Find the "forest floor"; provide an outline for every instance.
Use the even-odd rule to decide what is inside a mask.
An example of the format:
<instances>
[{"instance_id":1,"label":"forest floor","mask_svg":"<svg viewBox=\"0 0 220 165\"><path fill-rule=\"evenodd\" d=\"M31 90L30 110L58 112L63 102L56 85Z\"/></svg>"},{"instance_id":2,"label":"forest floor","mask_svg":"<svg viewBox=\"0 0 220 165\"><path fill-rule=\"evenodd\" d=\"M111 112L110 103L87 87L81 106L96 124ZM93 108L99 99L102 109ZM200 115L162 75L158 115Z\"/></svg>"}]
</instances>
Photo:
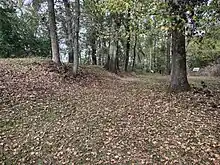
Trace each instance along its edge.
<instances>
[{"instance_id":1,"label":"forest floor","mask_svg":"<svg viewBox=\"0 0 220 165\"><path fill-rule=\"evenodd\" d=\"M167 93L168 78L164 76L125 74L117 75L109 73L98 67L85 66L81 68L79 76L75 79L67 68L57 66L47 61L32 59L0 59L0 164L7 164L102 164L129 164L133 165L146 164L210 164L219 165L220 161L220 80L215 78L191 77L190 82L193 86L200 87L200 80L205 81L208 89L196 88L189 92L174 94Z\"/></svg>"}]
</instances>

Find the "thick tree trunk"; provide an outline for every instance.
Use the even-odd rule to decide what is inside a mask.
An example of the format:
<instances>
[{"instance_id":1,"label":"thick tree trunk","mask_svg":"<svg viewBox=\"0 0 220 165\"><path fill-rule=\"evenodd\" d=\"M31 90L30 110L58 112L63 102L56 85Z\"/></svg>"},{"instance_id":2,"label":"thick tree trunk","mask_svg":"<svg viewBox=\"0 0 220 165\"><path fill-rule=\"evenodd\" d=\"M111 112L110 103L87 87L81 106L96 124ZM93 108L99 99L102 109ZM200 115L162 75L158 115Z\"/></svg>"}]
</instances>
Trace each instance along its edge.
<instances>
[{"instance_id":1,"label":"thick tree trunk","mask_svg":"<svg viewBox=\"0 0 220 165\"><path fill-rule=\"evenodd\" d=\"M112 38L111 36L109 45L110 46L109 50L109 54L106 65L105 64L105 68L111 72L116 73L116 75L119 69L119 60L118 56L119 52L118 53L119 49L119 39L118 34L119 36L119 31L120 25L121 23L119 19L118 19L113 23L112 24L111 30L112 32Z\"/></svg>"},{"instance_id":2,"label":"thick tree trunk","mask_svg":"<svg viewBox=\"0 0 220 165\"><path fill-rule=\"evenodd\" d=\"M60 64L61 62L60 60L59 47L57 33L55 17L54 2L54 0L47 0L48 4L49 18L49 23L50 37L51 41L52 55L52 59L55 63Z\"/></svg>"},{"instance_id":3,"label":"thick tree trunk","mask_svg":"<svg viewBox=\"0 0 220 165\"><path fill-rule=\"evenodd\" d=\"M106 69L111 72L116 73L117 73L117 59L116 57L117 47L116 43L113 39L110 44L110 48L108 57L107 62L105 66Z\"/></svg>"},{"instance_id":4,"label":"thick tree trunk","mask_svg":"<svg viewBox=\"0 0 220 165\"><path fill-rule=\"evenodd\" d=\"M170 62L171 48L171 32L169 29L167 37L167 42L166 57L166 74L169 75L170 75L171 70L170 66Z\"/></svg>"},{"instance_id":5,"label":"thick tree trunk","mask_svg":"<svg viewBox=\"0 0 220 165\"><path fill-rule=\"evenodd\" d=\"M67 41L68 50L69 58L69 62L72 63L73 63L73 56L74 52L73 45L74 45L73 40L74 36L73 38L72 23L72 16L70 8L70 4L69 0L63 0L66 13L67 24L66 28L67 26L67 36L68 34Z\"/></svg>"},{"instance_id":6,"label":"thick tree trunk","mask_svg":"<svg viewBox=\"0 0 220 165\"><path fill-rule=\"evenodd\" d=\"M76 76L78 72L79 60L79 52L80 54L79 45L79 30L80 26L79 28L80 14L80 0L76 0L75 3L76 21L75 19L75 35L74 39L75 43L74 41L75 46L73 47L75 47L74 52L73 70L74 77L75 76Z\"/></svg>"},{"instance_id":7,"label":"thick tree trunk","mask_svg":"<svg viewBox=\"0 0 220 165\"><path fill-rule=\"evenodd\" d=\"M186 59L185 40L184 30L181 31L176 29L172 31L172 65L171 78L170 89L169 87L170 92L175 92L186 91L190 90L190 86L187 79Z\"/></svg>"}]
</instances>

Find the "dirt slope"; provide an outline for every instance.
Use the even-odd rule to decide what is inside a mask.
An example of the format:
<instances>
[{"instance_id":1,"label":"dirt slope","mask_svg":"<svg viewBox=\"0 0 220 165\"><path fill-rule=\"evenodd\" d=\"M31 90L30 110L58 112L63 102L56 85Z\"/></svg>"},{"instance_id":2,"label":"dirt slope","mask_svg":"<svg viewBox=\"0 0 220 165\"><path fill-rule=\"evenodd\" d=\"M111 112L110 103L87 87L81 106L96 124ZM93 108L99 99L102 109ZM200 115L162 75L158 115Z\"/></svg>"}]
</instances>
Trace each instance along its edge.
<instances>
[{"instance_id":1,"label":"dirt slope","mask_svg":"<svg viewBox=\"0 0 220 165\"><path fill-rule=\"evenodd\" d=\"M220 160L220 93L219 88L220 82L215 79L207 81L210 87L210 92L204 91L195 91L179 94L169 94L164 91L167 83L166 78L149 76L131 77L121 77L109 73L98 67L82 67L77 78L71 76L70 68L59 67L50 62L36 59L0 60L0 163L6 164L127 164L219 164ZM194 85L198 82L193 80Z\"/></svg>"}]
</instances>

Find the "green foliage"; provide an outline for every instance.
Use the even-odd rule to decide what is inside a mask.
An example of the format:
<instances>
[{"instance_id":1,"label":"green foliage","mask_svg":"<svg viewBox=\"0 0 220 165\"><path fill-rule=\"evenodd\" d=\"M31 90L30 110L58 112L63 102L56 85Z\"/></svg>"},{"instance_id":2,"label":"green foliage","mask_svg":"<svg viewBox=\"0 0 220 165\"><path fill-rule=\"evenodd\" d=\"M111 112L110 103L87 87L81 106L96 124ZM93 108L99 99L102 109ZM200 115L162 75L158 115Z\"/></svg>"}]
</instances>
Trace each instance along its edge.
<instances>
[{"instance_id":1,"label":"green foliage","mask_svg":"<svg viewBox=\"0 0 220 165\"><path fill-rule=\"evenodd\" d=\"M193 55L192 54L189 58L189 66L190 68L199 67L203 67L207 66L211 63L215 62L219 56L219 52L217 53L212 53L211 51L207 53L207 52L205 53L201 51L198 51L197 54Z\"/></svg>"},{"instance_id":2,"label":"green foliage","mask_svg":"<svg viewBox=\"0 0 220 165\"><path fill-rule=\"evenodd\" d=\"M0 54L4 56L4 57L10 55L8 54L12 54L12 52L16 50L13 49L16 49L19 45L19 39L20 39L18 34L17 31L13 30L17 27L16 26L14 23L15 21L13 15L14 11L13 8L5 7L4 9L2 5L0 7L0 46Z\"/></svg>"},{"instance_id":3,"label":"green foliage","mask_svg":"<svg viewBox=\"0 0 220 165\"><path fill-rule=\"evenodd\" d=\"M204 37L198 37L193 39L190 44L188 50L189 57L188 60L189 66L190 68L197 67L204 67L210 64L211 63L215 63L220 56L220 37L219 39L220 33L220 28L217 26L210 28L210 30L206 33Z\"/></svg>"},{"instance_id":4,"label":"green foliage","mask_svg":"<svg viewBox=\"0 0 220 165\"><path fill-rule=\"evenodd\" d=\"M1 1L0 4L0 57L21 57L33 55L47 56L49 54L50 50L50 45L49 40L47 36L37 36L36 32L38 28L39 24L39 20L35 18L33 18L33 16L28 13L22 13L18 12L17 7L15 7L6 3Z\"/></svg>"}]
</instances>

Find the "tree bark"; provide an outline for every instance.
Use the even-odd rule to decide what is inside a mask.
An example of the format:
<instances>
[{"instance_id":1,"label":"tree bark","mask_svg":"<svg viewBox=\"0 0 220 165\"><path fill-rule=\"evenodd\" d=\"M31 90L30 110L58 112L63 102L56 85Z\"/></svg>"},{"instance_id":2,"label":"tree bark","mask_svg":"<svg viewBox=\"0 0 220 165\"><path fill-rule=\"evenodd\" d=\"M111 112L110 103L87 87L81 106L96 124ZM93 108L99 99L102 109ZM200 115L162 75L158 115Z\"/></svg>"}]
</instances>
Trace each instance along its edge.
<instances>
[{"instance_id":1,"label":"tree bark","mask_svg":"<svg viewBox=\"0 0 220 165\"><path fill-rule=\"evenodd\" d=\"M102 48L103 50L102 44L102 40L100 39L98 43L98 50L99 50L97 54L98 54L98 65L102 65L102 55L103 51Z\"/></svg>"},{"instance_id":2,"label":"tree bark","mask_svg":"<svg viewBox=\"0 0 220 165\"><path fill-rule=\"evenodd\" d=\"M125 62L125 70L127 73L128 69L129 57L130 49L130 33L127 39L126 48Z\"/></svg>"},{"instance_id":3,"label":"tree bark","mask_svg":"<svg viewBox=\"0 0 220 165\"><path fill-rule=\"evenodd\" d=\"M47 0L48 4L49 18L49 23L50 37L51 41L52 55L52 59L55 63L60 64L61 64L60 58L59 47L57 33L55 17L54 2L54 0Z\"/></svg>"},{"instance_id":4,"label":"tree bark","mask_svg":"<svg viewBox=\"0 0 220 165\"><path fill-rule=\"evenodd\" d=\"M97 38L96 33L94 30L92 33L91 41L92 55L92 65L97 65L97 55L96 57L97 51L96 42Z\"/></svg>"},{"instance_id":5,"label":"tree bark","mask_svg":"<svg viewBox=\"0 0 220 165\"><path fill-rule=\"evenodd\" d=\"M136 59L136 55L137 51L136 53L137 45L137 35L135 32L135 40L134 43L135 41L134 46L133 54L134 52L133 57L132 70L133 72L135 68Z\"/></svg>"},{"instance_id":6,"label":"tree bark","mask_svg":"<svg viewBox=\"0 0 220 165\"><path fill-rule=\"evenodd\" d=\"M187 79L186 59L185 40L185 30L178 30L176 27L176 29L172 31L172 64L171 79L170 86L169 88L170 92L177 92L186 91L190 90L190 86Z\"/></svg>"},{"instance_id":7,"label":"tree bark","mask_svg":"<svg viewBox=\"0 0 220 165\"><path fill-rule=\"evenodd\" d=\"M120 71L119 62L120 62L119 59L119 50L120 48L119 43L119 39L117 39L116 44L116 60L115 58L116 62L116 70L119 71Z\"/></svg>"},{"instance_id":8,"label":"tree bark","mask_svg":"<svg viewBox=\"0 0 220 165\"><path fill-rule=\"evenodd\" d=\"M110 46L109 53L106 65L105 66L106 69L111 72L116 73L117 73L117 60L116 55L117 49L116 42L113 40L111 40Z\"/></svg>"},{"instance_id":9,"label":"tree bark","mask_svg":"<svg viewBox=\"0 0 220 165\"><path fill-rule=\"evenodd\" d=\"M80 25L79 27L80 19L80 0L76 0L75 3L75 8L76 16L75 20L76 18L75 23L75 33L74 42L75 46L73 47L75 47L74 52L73 70L73 75L76 76L78 72L79 62L79 52L80 54L79 45L79 33Z\"/></svg>"},{"instance_id":10,"label":"tree bark","mask_svg":"<svg viewBox=\"0 0 220 165\"><path fill-rule=\"evenodd\" d=\"M155 73L157 68L156 63L156 55L157 51L156 53L157 49L156 51L157 47L157 36L155 35L153 46L153 57L152 55L153 61L152 69Z\"/></svg>"},{"instance_id":11,"label":"tree bark","mask_svg":"<svg viewBox=\"0 0 220 165\"><path fill-rule=\"evenodd\" d=\"M171 47L171 32L169 29L167 37L167 47L166 51L167 49L166 54L166 74L169 75L170 75L171 70L170 65L170 61Z\"/></svg>"},{"instance_id":12,"label":"tree bark","mask_svg":"<svg viewBox=\"0 0 220 165\"><path fill-rule=\"evenodd\" d=\"M74 52L73 45L74 45L73 40L74 36L73 38L72 23L72 16L70 8L70 4L69 0L63 0L64 5L66 13L67 24L66 28L67 26L67 35L68 33L67 42L68 49L69 61L71 63L73 63L73 56Z\"/></svg>"},{"instance_id":13,"label":"tree bark","mask_svg":"<svg viewBox=\"0 0 220 165\"><path fill-rule=\"evenodd\" d=\"M119 61L118 54L119 48L118 48L119 35L118 37L119 33L119 30L121 22L120 19L119 20L116 16L115 22L113 21L111 29L112 35L111 39L110 37L109 50L109 54L105 67L108 71L112 72L117 74L117 73L119 69Z\"/></svg>"},{"instance_id":14,"label":"tree bark","mask_svg":"<svg viewBox=\"0 0 220 165\"><path fill-rule=\"evenodd\" d=\"M88 58L87 65L90 65L91 63L91 49L88 49Z\"/></svg>"},{"instance_id":15,"label":"tree bark","mask_svg":"<svg viewBox=\"0 0 220 165\"><path fill-rule=\"evenodd\" d=\"M128 16L127 21L125 26L126 30L127 38L126 48L125 63L125 70L127 73L128 69L129 58L130 48L130 42L131 36L130 32L131 34L130 29L130 15L131 17L130 8L128 11Z\"/></svg>"},{"instance_id":16,"label":"tree bark","mask_svg":"<svg viewBox=\"0 0 220 165\"><path fill-rule=\"evenodd\" d=\"M108 42L107 41L103 39L103 48L102 61L101 59L102 63L101 65L105 66L106 62L106 58L105 57L108 53Z\"/></svg>"},{"instance_id":17,"label":"tree bark","mask_svg":"<svg viewBox=\"0 0 220 165\"><path fill-rule=\"evenodd\" d=\"M96 52L96 46L92 46L92 65L97 65L97 61Z\"/></svg>"},{"instance_id":18,"label":"tree bark","mask_svg":"<svg viewBox=\"0 0 220 165\"><path fill-rule=\"evenodd\" d=\"M117 42L114 38L113 36L113 39L110 40L110 44L108 57L105 65L104 68L109 71L117 74L118 69L117 52Z\"/></svg>"}]
</instances>

